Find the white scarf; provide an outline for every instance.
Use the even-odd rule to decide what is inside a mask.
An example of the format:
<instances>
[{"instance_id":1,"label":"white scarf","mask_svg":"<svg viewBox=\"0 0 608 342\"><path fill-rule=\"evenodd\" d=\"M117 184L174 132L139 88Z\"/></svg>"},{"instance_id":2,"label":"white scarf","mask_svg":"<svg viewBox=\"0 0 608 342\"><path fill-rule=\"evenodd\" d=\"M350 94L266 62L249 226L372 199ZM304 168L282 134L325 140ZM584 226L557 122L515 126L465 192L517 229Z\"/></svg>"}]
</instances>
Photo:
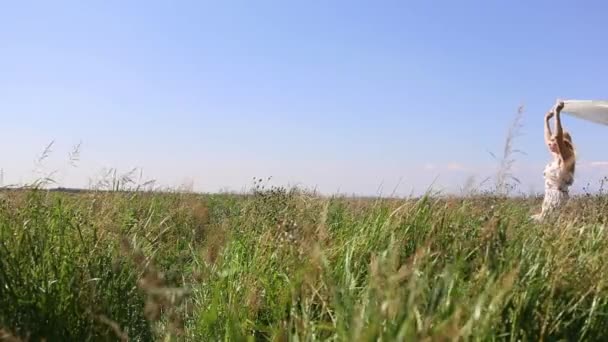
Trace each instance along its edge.
<instances>
[{"instance_id":1,"label":"white scarf","mask_svg":"<svg viewBox=\"0 0 608 342\"><path fill-rule=\"evenodd\" d=\"M582 119L594 122L599 124L608 125L608 100L565 100L562 112Z\"/></svg>"}]
</instances>

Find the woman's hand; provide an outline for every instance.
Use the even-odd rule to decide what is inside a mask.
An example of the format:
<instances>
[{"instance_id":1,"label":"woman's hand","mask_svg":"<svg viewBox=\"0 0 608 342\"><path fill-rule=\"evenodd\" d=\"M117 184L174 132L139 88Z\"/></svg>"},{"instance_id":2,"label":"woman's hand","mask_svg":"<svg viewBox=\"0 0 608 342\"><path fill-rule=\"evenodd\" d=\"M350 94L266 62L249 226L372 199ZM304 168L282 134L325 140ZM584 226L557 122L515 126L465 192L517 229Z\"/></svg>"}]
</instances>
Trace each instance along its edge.
<instances>
[{"instance_id":1,"label":"woman's hand","mask_svg":"<svg viewBox=\"0 0 608 342\"><path fill-rule=\"evenodd\" d=\"M548 112L547 112L545 116L545 120L548 121L554 116L555 112L552 110Z\"/></svg>"},{"instance_id":2,"label":"woman's hand","mask_svg":"<svg viewBox=\"0 0 608 342\"><path fill-rule=\"evenodd\" d=\"M554 107L553 112L557 113L559 115L562 110L564 107L564 102L560 100L558 100Z\"/></svg>"}]
</instances>

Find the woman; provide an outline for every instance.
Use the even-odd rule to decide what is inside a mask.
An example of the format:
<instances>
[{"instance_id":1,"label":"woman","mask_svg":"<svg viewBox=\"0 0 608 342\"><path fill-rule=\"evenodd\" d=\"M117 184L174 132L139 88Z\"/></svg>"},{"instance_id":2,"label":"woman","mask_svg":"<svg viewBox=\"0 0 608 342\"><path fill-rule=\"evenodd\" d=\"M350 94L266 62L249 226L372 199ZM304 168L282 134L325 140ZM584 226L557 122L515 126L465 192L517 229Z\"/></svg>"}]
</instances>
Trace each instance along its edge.
<instances>
[{"instance_id":1,"label":"woman","mask_svg":"<svg viewBox=\"0 0 608 342\"><path fill-rule=\"evenodd\" d=\"M546 165L544 172L545 184L545 195L541 213L532 216L536 220L542 220L560 208L569 198L568 188L573 184L575 167L575 153L570 134L563 130L561 122L560 113L564 106L563 102L559 101L551 111L546 114L544 131L545 141L554 159ZM555 115L555 135L552 134L550 126L550 119Z\"/></svg>"}]
</instances>

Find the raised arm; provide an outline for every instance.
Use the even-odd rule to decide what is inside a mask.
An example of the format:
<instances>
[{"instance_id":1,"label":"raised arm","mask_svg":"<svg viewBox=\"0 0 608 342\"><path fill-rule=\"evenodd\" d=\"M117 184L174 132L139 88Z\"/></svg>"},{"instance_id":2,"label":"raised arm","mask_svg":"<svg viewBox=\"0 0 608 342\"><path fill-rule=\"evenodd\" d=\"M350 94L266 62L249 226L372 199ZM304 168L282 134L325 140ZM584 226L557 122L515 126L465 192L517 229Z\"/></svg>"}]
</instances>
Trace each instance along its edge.
<instances>
[{"instance_id":1,"label":"raised arm","mask_svg":"<svg viewBox=\"0 0 608 342\"><path fill-rule=\"evenodd\" d=\"M555 127L556 139L561 149L563 142L563 128L561 122L561 109L562 111L564 105L563 102L558 102L554 109L555 117Z\"/></svg>"},{"instance_id":2,"label":"raised arm","mask_svg":"<svg viewBox=\"0 0 608 342\"><path fill-rule=\"evenodd\" d=\"M545 116L545 122L544 133L545 143L548 144L549 144L552 137L552 134L550 126L550 120L553 116L554 115L553 111L549 111Z\"/></svg>"},{"instance_id":3,"label":"raised arm","mask_svg":"<svg viewBox=\"0 0 608 342\"><path fill-rule=\"evenodd\" d=\"M566 145L564 141L564 133L561 121L561 111L564 107L564 103L560 101L556 106L554 110L555 114L555 136L558 146L562 160L567 161L573 156L573 152Z\"/></svg>"}]
</instances>

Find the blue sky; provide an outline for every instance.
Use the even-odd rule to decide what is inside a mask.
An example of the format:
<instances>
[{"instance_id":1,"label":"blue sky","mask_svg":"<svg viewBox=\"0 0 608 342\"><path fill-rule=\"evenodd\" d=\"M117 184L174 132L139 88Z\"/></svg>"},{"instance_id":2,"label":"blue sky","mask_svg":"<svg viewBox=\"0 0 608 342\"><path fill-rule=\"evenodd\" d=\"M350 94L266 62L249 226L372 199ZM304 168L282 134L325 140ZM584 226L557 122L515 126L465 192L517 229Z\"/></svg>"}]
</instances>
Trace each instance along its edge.
<instances>
[{"instance_id":1,"label":"blue sky","mask_svg":"<svg viewBox=\"0 0 608 342\"><path fill-rule=\"evenodd\" d=\"M398 185L398 193L420 192L433 182L451 192L473 175L480 180L494 174L497 164L486 151L500 152L508 128L520 104L525 105L523 134L515 144L528 154L517 157L516 172L523 182L522 190L542 190L542 170L549 157L542 139L543 116L557 98L606 99L608 75L605 15L608 5L599 0L579 4L563 1L460 1L415 2L399 1L226 1L28 1L4 3L0 12L0 113L2 120L0 164L6 184L33 180L34 160L51 140L55 140L52 154L43 166L46 173L57 169L56 179L63 186L85 186L105 168L117 168L121 173L138 166L147 177L169 187L186 184L199 191L238 190L251 185L251 178L273 176L276 183L302 184L329 193L338 191L363 194L390 193ZM579 155L577 189L608 173L608 127L564 116L566 127L572 132ZM67 152L82 140L81 158L77 168L68 167Z\"/></svg>"}]
</instances>

